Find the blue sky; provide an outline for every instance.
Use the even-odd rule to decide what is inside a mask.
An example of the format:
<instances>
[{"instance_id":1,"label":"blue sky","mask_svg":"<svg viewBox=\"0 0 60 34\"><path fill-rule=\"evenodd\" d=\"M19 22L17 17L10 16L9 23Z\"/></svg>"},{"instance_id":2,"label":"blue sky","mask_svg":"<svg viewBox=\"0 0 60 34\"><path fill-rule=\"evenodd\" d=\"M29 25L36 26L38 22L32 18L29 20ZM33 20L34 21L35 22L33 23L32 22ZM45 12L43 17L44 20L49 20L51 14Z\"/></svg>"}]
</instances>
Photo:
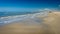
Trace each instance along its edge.
<instances>
[{"instance_id":1,"label":"blue sky","mask_svg":"<svg viewBox=\"0 0 60 34\"><path fill-rule=\"evenodd\" d=\"M0 0L0 11L5 11L3 10L10 11L32 11L44 8L51 8L56 9L54 8L59 9L60 7L60 0Z\"/></svg>"}]
</instances>

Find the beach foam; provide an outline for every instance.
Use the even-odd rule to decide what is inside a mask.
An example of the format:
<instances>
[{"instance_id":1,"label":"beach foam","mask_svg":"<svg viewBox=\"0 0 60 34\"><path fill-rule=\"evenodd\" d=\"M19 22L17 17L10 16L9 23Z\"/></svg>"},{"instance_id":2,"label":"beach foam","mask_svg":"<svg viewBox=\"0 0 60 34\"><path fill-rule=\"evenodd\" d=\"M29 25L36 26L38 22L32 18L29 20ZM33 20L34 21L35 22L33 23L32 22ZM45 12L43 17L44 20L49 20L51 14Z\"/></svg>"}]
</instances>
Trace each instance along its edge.
<instances>
[{"instance_id":1,"label":"beach foam","mask_svg":"<svg viewBox=\"0 0 60 34\"><path fill-rule=\"evenodd\" d=\"M10 23L17 21L19 21L31 18L32 19L34 19L38 17L39 16L44 16L45 15L46 17L47 13L48 12L42 12L38 13L32 14L20 15L13 16L1 17L0 20L0 24L3 23L3 24Z\"/></svg>"}]
</instances>

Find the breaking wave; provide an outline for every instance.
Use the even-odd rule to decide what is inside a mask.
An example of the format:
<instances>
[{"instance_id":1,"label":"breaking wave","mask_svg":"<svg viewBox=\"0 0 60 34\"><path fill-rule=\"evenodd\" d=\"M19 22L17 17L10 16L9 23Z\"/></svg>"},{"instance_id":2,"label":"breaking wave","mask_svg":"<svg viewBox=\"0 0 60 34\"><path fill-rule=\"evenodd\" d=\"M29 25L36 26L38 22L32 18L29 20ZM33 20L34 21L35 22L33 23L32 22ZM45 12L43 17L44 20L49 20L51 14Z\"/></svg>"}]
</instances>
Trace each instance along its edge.
<instances>
[{"instance_id":1,"label":"breaking wave","mask_svg":"<svg viewBox=\"0 0 60 34\"><path fill-rule=\"evenodd\" d=\"M0 24L13 23L11 22L19 21L31 18L32 19L38 18L36 17L39 16L43 16L41 15L45 16L49 13L46 12L41 12L39 13L31 14L19 15L11 16L1 17L0 20Z\"/></svg>"}]
</instances>

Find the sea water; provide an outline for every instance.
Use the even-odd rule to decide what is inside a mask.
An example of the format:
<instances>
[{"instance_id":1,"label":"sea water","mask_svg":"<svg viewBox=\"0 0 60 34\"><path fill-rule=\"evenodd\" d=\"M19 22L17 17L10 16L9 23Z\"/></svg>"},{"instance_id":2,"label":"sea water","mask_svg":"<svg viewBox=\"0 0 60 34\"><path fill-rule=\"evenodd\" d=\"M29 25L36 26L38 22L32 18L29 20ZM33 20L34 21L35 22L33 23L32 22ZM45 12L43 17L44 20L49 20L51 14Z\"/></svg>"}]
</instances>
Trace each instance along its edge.
<instances>
[{"instance_id":1,"label":"sea water","mask_svg":"<svg viewBox=\"0 0 60 34\"><path fill-rule=\"evenodd\" d=\"M35 17L37 17L37 14L39 16L43 16L41 15L46 16L47 14L47 12L41 12L37 13L39 12L35 13L37 12L33 13L27 13L29 12L25 13L21 12L23 13L17 13L19 12L15 13L3 12L1 12L0 15L0 25L5 25L3 24L11 23L17 21L21 21L22 19L22 21L26 19L30 19L28 18L35 20L39 22L39 19Z\"/></svg>"}]
</instances>

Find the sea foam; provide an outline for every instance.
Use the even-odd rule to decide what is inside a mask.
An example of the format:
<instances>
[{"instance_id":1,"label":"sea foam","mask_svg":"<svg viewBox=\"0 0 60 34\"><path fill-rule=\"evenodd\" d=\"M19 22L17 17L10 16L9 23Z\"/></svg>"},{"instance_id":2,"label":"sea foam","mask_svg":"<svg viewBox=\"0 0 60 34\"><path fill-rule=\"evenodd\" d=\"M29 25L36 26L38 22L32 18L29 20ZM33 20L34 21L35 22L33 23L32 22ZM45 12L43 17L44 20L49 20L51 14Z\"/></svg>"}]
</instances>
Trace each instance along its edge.
<instances>
[{"instance_id":1,"label":"sea foam","mask_svg":"<svg viewBox=\"0 0 60 34\"><path fill-rule=\"evenodd\" d=\"M32 14L20 15L13 16L1 17L0 20L0 24L13 23L11 22L19 21L31 18L32 19L34 19L38 16L43 16L41 15L45 16L49 13L45 12L41 12L39 13Z\"/></svg>"}]
</instances>

